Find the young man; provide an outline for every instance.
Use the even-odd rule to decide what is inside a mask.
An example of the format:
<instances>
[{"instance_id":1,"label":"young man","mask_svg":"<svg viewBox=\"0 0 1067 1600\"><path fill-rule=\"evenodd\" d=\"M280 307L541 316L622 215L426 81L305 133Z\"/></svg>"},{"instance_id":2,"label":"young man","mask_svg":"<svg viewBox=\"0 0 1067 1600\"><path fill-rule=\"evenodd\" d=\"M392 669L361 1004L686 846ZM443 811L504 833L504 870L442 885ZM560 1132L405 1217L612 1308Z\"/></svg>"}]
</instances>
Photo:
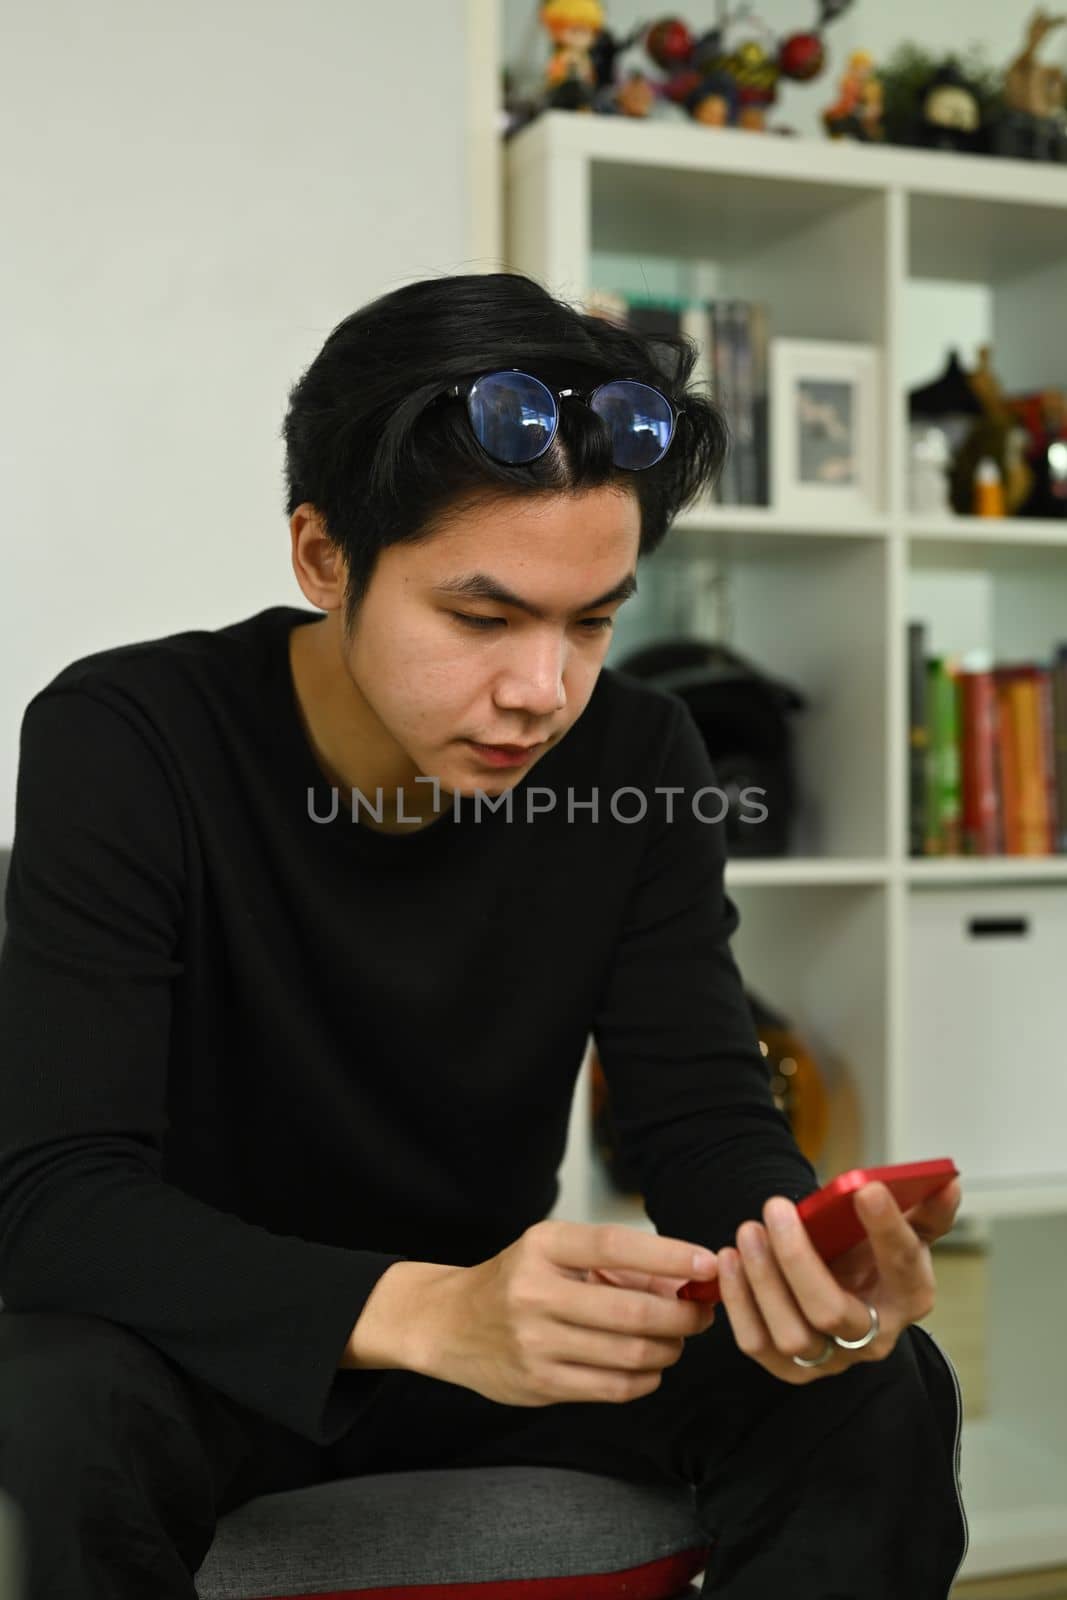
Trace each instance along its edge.
<instances>
[{"instance_id":1,"label":"young man","mask_svg":"<svg viewBox=\"0 0 1067 1600\"><path fill-rule=\"evenodd\" d=\"M219 1514L253 1495L326 1478L418 1466L536 1462L694 1484L713 1547L704 1590L740 1599L946 1596L966 1542L954 1458L960 1417L954 1373L917 1322L934 1304L929 1243L953 1223L958 1184L906 1217L877 1185L859 1199L869 1240L831 1270L814 1255L791 1204L819 1185L773 1102L729 943L739 918L723 887L724 835L705 746L683 701L604 668L612 622L673 517L718 471L725 429L711 401L688 389L692 347L657 343L557 302L529 278L502 274L425 280L380 298L338 326L291 394L285 430L293 571L313 610L278 606L228 626L118 647L73 662L32 699L23 722L0 997L0 1480L27 1518L32 1597L190 1597ZM549 1220L578 1068L591 1031L609 1081L614 1119L658 1233ZM717 1316L675 1294L684 1279L720 1273L725 1303Z\"/></svg>"}]
</instances>

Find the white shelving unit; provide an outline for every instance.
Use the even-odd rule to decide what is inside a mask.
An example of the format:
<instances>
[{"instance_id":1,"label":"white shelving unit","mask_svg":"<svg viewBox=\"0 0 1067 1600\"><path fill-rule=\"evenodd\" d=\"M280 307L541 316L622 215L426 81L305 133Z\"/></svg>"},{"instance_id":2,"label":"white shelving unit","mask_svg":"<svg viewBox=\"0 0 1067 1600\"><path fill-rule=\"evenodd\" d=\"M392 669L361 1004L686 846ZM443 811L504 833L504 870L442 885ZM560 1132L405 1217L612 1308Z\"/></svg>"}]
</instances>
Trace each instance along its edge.
<instances>
[{"instance_id":1,"label":"white shelving unit","mask_svg":"<svg viewBox=\"0 0 1067 1600\"><path fill-rule=\"evenodd\" d=\"M1067 916L1067 858L915 861L907 857L906 622L926 617L938 652L986 646L996 658L1045 657L1067 632L1067 523L910 516L905 499L906 359L923 299L984 305L998 371L1010 388L1067 384L1067 349L1059 334L1067 298L1067 182L1061 169L1007 161L755 135L694 125L553 113L541 116L507 144L507 261L570 300L596 289L765 300L775 336L874 342L884 353L882 499L873 516L832 526L759 508L710 507L684 514L641 576L649 636L656 634L656 580L676 563L712 562L729 583L733 643L769 670L801 685L810 703L795 729L801 802L789 858L728 863L727 886L742 915L732 948L747 982L784 1010L813 1045L848 1064L862 1113L861 1161L873 1163L966 1152L962 1222L980 1218L990 1244L988 1414L964 1423L962 1482L972 1531L964 1578L1067 1561L1067 1383L1062 1375L1067 1288L1067 986L1047 965ZM591 1152L587 1058L575 1103L556 1216L651 1226L641 1209L609 1191ZM1021 919L1022 939L971 939L976 927ZM929 355L931 376L956 336L949 317ZM1027 1012L1010 1025L1025 992Z\"/></svg>"}]
</instances>

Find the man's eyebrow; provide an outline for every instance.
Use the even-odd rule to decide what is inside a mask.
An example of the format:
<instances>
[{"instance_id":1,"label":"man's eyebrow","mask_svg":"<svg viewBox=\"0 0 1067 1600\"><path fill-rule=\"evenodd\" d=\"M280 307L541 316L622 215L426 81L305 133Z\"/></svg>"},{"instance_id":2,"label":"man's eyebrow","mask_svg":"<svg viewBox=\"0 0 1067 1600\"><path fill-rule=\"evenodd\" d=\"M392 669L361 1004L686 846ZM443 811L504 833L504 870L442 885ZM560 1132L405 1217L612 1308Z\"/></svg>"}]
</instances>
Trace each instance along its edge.
<instances>
[{"instance_id":1,"label":"man's eyebrow","mask_svg":"<svg viewBox=\"0 0 1067 1600\"><path fill-rule=\"evenodd\" d=\"M516 608L538 619L543 619L545 614L541 609L512 592L488 574L475 572L458 576L433 587L435 593L491 602ZM624 601L638 592L637 578L633 573L629 573L607 592L576 609L575 615L617 601Z\"/></svg>"}]
</instances>

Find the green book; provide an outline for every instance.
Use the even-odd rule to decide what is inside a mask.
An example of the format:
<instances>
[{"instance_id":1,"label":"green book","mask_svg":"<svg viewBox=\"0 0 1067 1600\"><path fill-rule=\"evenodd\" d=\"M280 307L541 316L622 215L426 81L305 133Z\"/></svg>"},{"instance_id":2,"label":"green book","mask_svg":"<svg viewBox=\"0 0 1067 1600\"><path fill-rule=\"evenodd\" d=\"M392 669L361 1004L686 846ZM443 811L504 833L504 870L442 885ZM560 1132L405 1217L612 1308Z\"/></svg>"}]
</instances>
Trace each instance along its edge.
<instances>
[{"instance_id":1,"label":"green book","mask_svg":"<svg viewBox=\"0 0 1067 1600\"><path fill-rule=\"evenodd\" d=\"M962 728L961 705L961 684L953 662L942 656L928 658L928 713L929 742L927 754L927 853L948 856L960 855L962 803L960 745Z\"/></svg>"}]
</instances>

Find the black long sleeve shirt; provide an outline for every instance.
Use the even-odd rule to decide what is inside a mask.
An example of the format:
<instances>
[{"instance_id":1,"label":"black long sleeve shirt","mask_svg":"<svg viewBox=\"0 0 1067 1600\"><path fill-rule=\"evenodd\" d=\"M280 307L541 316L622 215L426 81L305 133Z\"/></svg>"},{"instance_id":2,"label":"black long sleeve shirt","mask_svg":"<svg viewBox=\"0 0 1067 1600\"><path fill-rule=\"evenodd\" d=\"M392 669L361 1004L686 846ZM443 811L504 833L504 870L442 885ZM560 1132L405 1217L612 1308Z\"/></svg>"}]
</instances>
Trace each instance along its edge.
<instances>
[{"instance_id":1,"label":"black long sleeve shirt","mask_svg":"<svg viewBox=\"0 0 1067 1600\"><path fill-rule=\"evenodd\" d=\"M314 1441L332 1443L371 1401L385 1374L337 1368L348 1337L380 1274L404 1258L470 1265L498 1252L553 1208L577 1073L591 1031L606 1075L615 1125L657 1231L717 1248L775 1192L798 1199L819 1186L773 1099L729 941L740 919L723 886L724 828L698 819L692 797L716 781L701 736L683 700L604 668L582 717L512 790L510 813L463 798L429 826L399 835L368 828L321 772L304 730L289 668L288 631L317 613L279 606L218 630L194 630L99 652L68 665L28 703L21 726L15 828L0 971L0 1295L7 1311L83 1311L125 1324L218 1391Z\"/></svg>"}]
</instances>

